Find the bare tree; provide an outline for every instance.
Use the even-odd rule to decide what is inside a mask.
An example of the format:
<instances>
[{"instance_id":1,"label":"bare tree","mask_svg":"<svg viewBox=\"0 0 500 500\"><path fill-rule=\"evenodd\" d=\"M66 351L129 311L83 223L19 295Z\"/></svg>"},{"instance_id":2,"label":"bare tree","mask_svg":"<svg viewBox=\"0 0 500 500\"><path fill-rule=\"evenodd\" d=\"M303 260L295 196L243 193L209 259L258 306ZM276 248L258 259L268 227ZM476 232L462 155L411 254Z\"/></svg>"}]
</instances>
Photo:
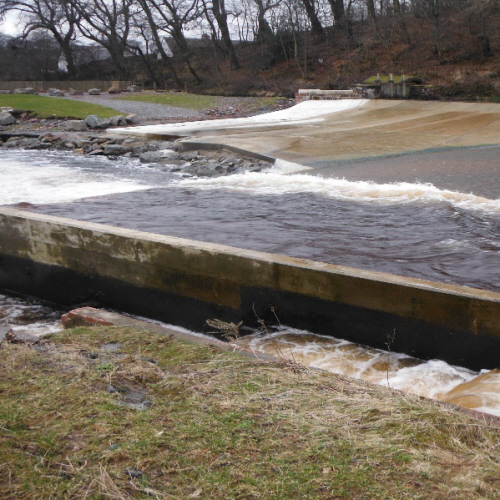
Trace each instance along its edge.
<instances>
[{"instance_id":1,"label":"bare tree","mask_svg":"<svg viewBox=\"0 0 500 500\"><path fill-rule=\"evenodd\" d=\"M213 41L217 40L219 32L225 54L229 60L231 69L236 70L240 69L241 67L235 51L233 43L231 39L228 23L228 13L225 4L225 0L202 0L205 15L211 29Z\"/></svg>"},{"instance_id":2,"label":"bare tree","mask_svg":"<svg viewBox=\"0 0 500 500\"><path fill-rule=\"evenodd\" d=\"M318 41L322 41L325 37L323 27L319 19L316 5L315 0L301 0L302 4L303 4L311 25L311 31L314 37Z\"/></svg>"},{"instance_id":3,"label":"bare tree","mask_svg":"<svg viewBox=\"0 0 500 500\"><path fill-rule=\"evenodd\" d=\"M279 5L279 2L272 3L271 0L253 0L258 8L257 13L258 25L258 29L256 35L256 39L259 41L270 41L274 39L274 33L270 26L270 25L266 18L266 14L269 10L274 8Z\"/></svg>"},{"instance_id":4,"label":"bare tree","mask_svg":"<svg viewBox=\"0 0 500 500\"><path fill-rule=\"evenodd\" d=\"M61 0L4 0L0 5L0 18L9 11L14 10L21 14L21 18L24 24L24 37L28 37L31 32L38 31L42 31L49 32L57 43L65 57L68 67L68 72L72 75L76 75L76 69L73 54L73 43L75 36L77 27L80 21L80 17L72 2Z\"/></svg>"},{"instance_id":5,"label":"bare tree","mask_svg":"<svg viewBox=\"0 0 500 500\"><path fill-rule=\"evenodd\" d=\"M81 18L79 26L80 33L86 38L95 42L107 49L114 64L122 77L126 77L129 72L125 60L125 56L127 49L133 47L129 42L129 38L133 17L138 11L137 3L133 0L73 0L75 7Z\"/></svg>"},{"instance_id":6,"label":"bare tree","mask_svg":"<svg viewBox=\"0 0 500 500\"><path fill-rule=\"evenodd\" d=\"M163 46L161 33L167 33L173 40L180 52L181 56L197 83L201 83L201 77L198 75L191 62L191 50L184 34L184 28L196 20L202 15L202 11L198 5L198 0L138 0L146 16L152 32L155 33L156 40L159 47ZM160 54L165 63L171 64L165 60L169 58L164 50L160 49Z\"/></svg>"}]
</instances>

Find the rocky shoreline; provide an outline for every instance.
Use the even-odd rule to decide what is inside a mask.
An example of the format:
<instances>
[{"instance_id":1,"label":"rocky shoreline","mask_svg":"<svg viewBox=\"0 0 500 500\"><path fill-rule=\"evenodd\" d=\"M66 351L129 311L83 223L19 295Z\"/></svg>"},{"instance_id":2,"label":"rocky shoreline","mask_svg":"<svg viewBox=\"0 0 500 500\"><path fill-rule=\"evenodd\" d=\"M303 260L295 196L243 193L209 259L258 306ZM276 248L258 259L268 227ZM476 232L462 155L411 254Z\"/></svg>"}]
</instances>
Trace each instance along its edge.
<instances>
[{"instance_id":1,"label":"rocky shoreline","mask_svg":"<svg viewBox=\"0 0 500 500\"><path fill-rule=\"evenodd\" d=\"M259 172L273 165L269 162L249 157L225 150L211 151L181 151L177 142L173 141L152 140L135 136L113 135L112 130L105 132L50 132L38 133L30 131L20 131L12 132L0 131L0 149L18 149L59 151L82 155L97 156L104 156L112 160L122 157L131 158L137 158L141 163L148 164L165 171L181 173L189 176L216 177L246 172Z\"/></svg>"}]
</instances>

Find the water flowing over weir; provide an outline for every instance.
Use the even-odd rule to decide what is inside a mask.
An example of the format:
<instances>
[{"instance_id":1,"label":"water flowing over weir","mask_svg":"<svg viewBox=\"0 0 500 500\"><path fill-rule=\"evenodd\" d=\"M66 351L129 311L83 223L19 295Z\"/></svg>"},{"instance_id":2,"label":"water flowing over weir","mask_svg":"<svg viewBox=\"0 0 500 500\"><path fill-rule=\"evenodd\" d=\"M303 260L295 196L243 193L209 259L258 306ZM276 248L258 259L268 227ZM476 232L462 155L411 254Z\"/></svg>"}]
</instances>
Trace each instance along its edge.
<instances>
[{"instance_id":1,"label":"water flowing over weir","mask_svg":"<svg viewBox=\"0 0 500 500\"><path fill-rule=\"evenodd\" d=\"M30 209L40 213L183 237L326 262L499 291L500 247L500 202L482 196L408 182L389 184L337 179L325 179L299 174L284 175L276 169L269 172L211 179L185 178L154 167L141 166L131 161L79 158L68 159L53 153L8 151L1 174L2 198L7 203L32 203ZM434 397L474 378L478 374L465 369L454 368L441 361L423 363L407 356L361 348L345 341L313 336L307 332L288 330L275 332L267 341L257 334L239 341L256 351L276 353L274 345L279 338L282 352L290 352L300 361L341 373L361 376L369 380L402 389L415 388L415 380L423 381L417 393ZM495 403L481 401L472 406L497 413Z\"/></svg>"}]
</instances>

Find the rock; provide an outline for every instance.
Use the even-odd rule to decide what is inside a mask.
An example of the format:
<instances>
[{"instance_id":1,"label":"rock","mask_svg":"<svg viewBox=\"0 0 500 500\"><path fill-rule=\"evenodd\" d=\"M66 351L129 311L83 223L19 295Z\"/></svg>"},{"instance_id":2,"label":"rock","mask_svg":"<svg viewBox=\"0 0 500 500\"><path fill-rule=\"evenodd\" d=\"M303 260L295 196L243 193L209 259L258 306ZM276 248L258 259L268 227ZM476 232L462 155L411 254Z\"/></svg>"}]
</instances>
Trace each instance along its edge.
<instances>
[{"instance_id":1,"label":"rock","mask_svg":"<svg viewBox=\"0 0 500 500\"><path fill-rule=\"evenodd\" d=\"M143 476L143 473L140 471L136 469L132 468L125 468L123 472L124 472L124 474L131 478L138 478Z\"/></svg>"},{"instance_id":2,"label":"rock","mask_svg":"<svg viewBox=\"0 0 500 500\"><path fill-rule=\"evenodd\" d=\"M3 111L1 112L0 113L0 125L5 126L15 124L16 120L9 111Z\"/></svg>"},{"instance_id":3,"label":"rock","mask_svg":"<svg viewBox=\"0 0 500 500\"><path fill-rule=\"evenodd\" d=\"M116 115L118 116L111 117L110 120L110 125L113 126L122 126L127 125L127 123L126 118L122 115Z\"/></svg>"},{"instance_id":4,"label":"rock","mask_svg":"<svg viewBox=\"0 0 500 500\"><path fill-rule=\"evenodd\" d=\"M69 92L69 94L72 96L82 96L84 95L84 91L80 90L71 89L70 87Z\"/></svg>"},{"instance_id":5,"label":"rock","mask_svg":"<svg viewBox=\"0 0 500 500\"><path fill-rule=\"evenodd\" d=\"M6 340L6 336L9 337L12 335L14 335L14 333L11 327L9 326L0 325L0 340Z\"/></svg>"},{"instance_id":6,"label":"rock","mask_svg":"<svg viewBox=\"0 0 500 500\"><path fill-rule=\"evenodd\" d=\"M0 90L0 94L13 94L13 90Z\"/></svg>"},{"instance_id":7,"label":"rock","mask_svg":"<svg viewBox=\"0 0 500 500\"><path fill-rule=\"evenodd\" d=\"M97 88L92 88L88 90L88 95L99 95L101 94L101 90Z\"/></svg>"},{"instance_id":8,"label":"rock","mask_svg":"<svg viewBox=\"0 0 500 500\"><path fill-rule=\"evenodd\" d=\"M98 317L101 312L97 309L89 307L84 308L76 309L69 312L61 316L62 323L64 329L68 329L73 328L80 326L96 325L109 326L114 324ZM95 311L95 317L93 314Z\"/></svg>"},{"instance_id":9,"label":"rock","mask_svg":"<svg viewBox=\"0 0 500 500\"><path fill-rule=\"evenodd\" d=\"M45 134L40 137L41 141L45 142L49 142L51 143L57 140L59 138L50 132Z\"/></svg>"},{"instance_id":10,"label":"rock","mask_svg":"<svg viewBox=\"0 0 500 500\"><path fill-rule=\"evenodd\" d=\"M65 128L70 131L86 131L88 127L87 128L87 124L85 120L69 120L65 122Z\"/></svg>"},{"instance_id":11,"label":"rock","mask_svg":"<svg viewBox=\"0 0 500 500\"><path fill-rule=\"evenodd\" d=\"M150 141L150 144L152 144L159 150L167 150L171 151L171 154L176 154L172 149L173 143L169 141Z\"/></svg>"},{"instance_id":12,"label":"rock","mask_svg":"<svg viewBox=\"0 0 500 500\"><path fill-rule=\"evenodd\" d=\"M34 88L28 87L27 88L19 89L14 89L14 93L17 94L36 94L36 92Z\"/></svg>"},{"instance_id":13,"label":"rock","mask_svg":"<svg viewBox=\"0 0 500 500\"><path fill-rule=\"evenodd\" d=\"M110 145L105 145L103 150L103 154L109 156L120 156L125 154L131 152L131 148L122 145L116 144L108 144Z\"/></svg>"},{"instance_id":14,"label":"rock","mask_svg":"<svg viewBox=\"0 0 500 500\"><path fill-rule=\"evenodd\" d=\"M110 87L108 90L108 94L120 94L121 92L121 90L119 88L115 87Z\"/></svg>"},{"instance_id":15,"label":"rock","mask_svg":"<svg viewBox=\"0 0 500 500\"><path fill-rule=\"evenodd\" d=\"M15 333L10 326L0 326L0 341L5 341L9 343L13 343L20 344L25 343L30 344L34 344L39 342L39 338L35 336L29 334L23 333Z\"/></svg>"},{"instance_id":16,"label":"rock","mask_svg":"<svg viewBox=\"0 0 500 500\"><path fill-rule=\"evenodd\" d=\"M109 343L104 345L100 347L100 350L106 352L112 352L117 351L123 347L123 345L122 344L118 342L113 342L115 343Z\"/></svg>"},{"instance_id":17,"label":"rock","mask_svg":"<svg viewBox=\"0 0 500 500\"><path fill-rule=\"evenodd\" d=\"M18 146L23 148L26 149L38 149L40 145L40 142L38 138L23 138L18 142Z\"/></svg>"},{"instance_id":18,"label":"rock","mask_svg":"<svg viewBox=\"0 0 500 500\"><path fill-rule=\"evenodd\" d=\"M155 163L159 162L162 158L162 152L160 151L148 151L144 152L139 155L139 159L141 163Z\"/></svg>"},{"instance_id":19,"label":"rock","mask_svg":"<svg viewBox=\"0 0 500 500\"><path fill-rule=\"evenodd\" d=\"M88 127L98 129L104 129L110 126L110 120L108 119L104 119L100 118L96 115L90 115L86 117L85 121Z\"/></svg>"},{"instance_id":20,"label":"rock","mask_svg":"<svg viewBox=\"0 0 500 500\"><path fill-rule=\"evenodd\" d=\"M137 85L131 85L127 87L127 92L141 92L141 87Z\"/></svg>"},{"instance_id":21,"label":"rock","mask_svg":"<svg viewBox=\"0 0 500 500\"><path fill-rule=\"evenodd\" d=\"M50 88L52 89L49 89L49 96L62 97L66 96L65 95L63 91L59 89L54 88Z\"/></svg>"},{"instance_id":22,"label":"rock","mask_svg":"<svg viewBox=\"0 0 500 500\"><path fill-rule=\"evenodd\" d=\"M133 113L128 115L125 118L127 124L138 124L139 122L139 120L136 114Z\"/></svg>"}]
</instances>

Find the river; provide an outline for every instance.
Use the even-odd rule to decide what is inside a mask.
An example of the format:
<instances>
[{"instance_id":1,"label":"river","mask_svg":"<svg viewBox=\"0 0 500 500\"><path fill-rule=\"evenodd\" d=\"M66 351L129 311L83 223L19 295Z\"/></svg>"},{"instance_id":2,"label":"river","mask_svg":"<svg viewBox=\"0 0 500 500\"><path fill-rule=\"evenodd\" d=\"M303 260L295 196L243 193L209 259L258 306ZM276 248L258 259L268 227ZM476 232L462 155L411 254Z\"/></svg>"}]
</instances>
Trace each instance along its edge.
<instances>
[{"instance_id":1,"label":"river","mask_svg":"<svg viewBox=\"0 0 500 500\"><path fill-rule=\"evenodd\" d=\"M168 165L141 165L137 160L74 156L53 152L2 150L3 157L0 172L0 194L4 204L18 204L37 212L274 253L496 291L500 291L500 200L484 196L484 192L500 192L500 178L483 176L484 189L473 187L470 191L462 188L444 188L428 182L418 183L411 174L395 183L379 182L370 178L369 168L362 179L326 178L299 173L289 173L288 164L278 163L267 172L241 174L216 178L194 178L171 172ZM238 341L253 350L288 356L301 362L427 396L447 399L446 394L458 385L475 379L479 374L435 360L423 362L397 354L365 348L337 339L315 336L283 327L270 334L258 334ZM467 406L500 414L500 399L493 395ZM487 377L494 379L497 372L490 372ZM484 155L484 149L477 148L477 154Z\"/></svg>"}]
</instances>

